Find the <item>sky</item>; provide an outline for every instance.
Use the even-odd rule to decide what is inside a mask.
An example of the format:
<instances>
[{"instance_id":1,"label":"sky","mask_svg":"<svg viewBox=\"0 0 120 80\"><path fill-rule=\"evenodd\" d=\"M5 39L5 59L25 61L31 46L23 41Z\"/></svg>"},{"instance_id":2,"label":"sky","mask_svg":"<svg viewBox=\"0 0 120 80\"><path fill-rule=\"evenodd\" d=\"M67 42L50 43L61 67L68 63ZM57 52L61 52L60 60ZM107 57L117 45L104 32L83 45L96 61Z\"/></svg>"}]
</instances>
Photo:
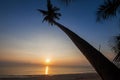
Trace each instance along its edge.
<instances>
[{"instance_id":1,"label":"sky","mask_svg":"<svg viewBox=\"0 0 120 80\"><path fill-rule=\"evenodd\" d=\"M41 65L41 66L45 65L45 61L48 57L51 61L50 65L57 66L87 66L91 66L84 56L82 54L76 47L72 42L66 35L65 33L55 26L51 26L46 22L42 23L43 16L36 10L39 9L46 9L46 0L0 0L0 66L6 65L8 66L12 64L17 65ZM57 6L61 8L62 17L57 21L73 31L81 37L87 41L97 49L99 48L99 45L101 45L101 51L108 59L112 60L114 56L114 54L111 50L108 43L110 39L114 36L118 35L119 31L118 23L118 19L117 18L113 18L109 20L100 22L96 22L96 12L99 6L99 5L103 3L103 0L76 0L71 3L67 6L63 3L58 0L52 0L52 3Z\"/></svg>"}]
</instances>

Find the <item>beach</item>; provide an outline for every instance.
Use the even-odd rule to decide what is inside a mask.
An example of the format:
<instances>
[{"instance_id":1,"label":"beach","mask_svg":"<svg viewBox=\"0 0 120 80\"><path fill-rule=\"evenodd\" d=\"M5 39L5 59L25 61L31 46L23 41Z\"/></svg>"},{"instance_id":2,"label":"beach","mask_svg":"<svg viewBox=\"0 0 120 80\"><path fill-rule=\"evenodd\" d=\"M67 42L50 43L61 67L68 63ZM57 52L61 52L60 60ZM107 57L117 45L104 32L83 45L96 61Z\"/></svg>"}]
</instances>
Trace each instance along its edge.
<instances>
[{"instance_id":1,"label":"beach","mask_svg":"<svg viewBox=\"0 0 120 80\"><path fill-rule=\"evenodd\" d=\"M94 73L81 73L79 74L66 74L52 75L14 75L4 76L0 76L0 80L101 80L101 79L98 74Z\"/></svg>"}]
</instances>

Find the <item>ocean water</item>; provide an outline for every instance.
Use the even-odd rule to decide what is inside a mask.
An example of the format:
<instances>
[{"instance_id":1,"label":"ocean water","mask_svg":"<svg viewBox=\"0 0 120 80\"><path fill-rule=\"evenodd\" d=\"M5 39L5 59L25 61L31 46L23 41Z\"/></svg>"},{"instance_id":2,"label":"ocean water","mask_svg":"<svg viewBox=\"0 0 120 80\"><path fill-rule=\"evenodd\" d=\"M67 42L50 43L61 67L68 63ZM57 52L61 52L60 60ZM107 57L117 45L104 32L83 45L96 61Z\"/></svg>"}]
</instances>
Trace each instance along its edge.
<instances>
[{"instance_id":1,"label":"ocean water","mask_svg":"<svg viewBox=\"0 0 120 80\"><path fill-rule=\"evenodd\" d=\"M51 66L41 66L43 67L39 66L40 67L36 66L15 66L17 67L13 66L8 66L10 67L6 66L2 66L4 67L0 67L0 75L47 75L45 74L49 75L62 74L69 74L84 73L88 73L95 72L95 70L93 68L89 67L59 67L57 66L58 67L53 66L55 67Z\"/></svg>"}]
</instances>

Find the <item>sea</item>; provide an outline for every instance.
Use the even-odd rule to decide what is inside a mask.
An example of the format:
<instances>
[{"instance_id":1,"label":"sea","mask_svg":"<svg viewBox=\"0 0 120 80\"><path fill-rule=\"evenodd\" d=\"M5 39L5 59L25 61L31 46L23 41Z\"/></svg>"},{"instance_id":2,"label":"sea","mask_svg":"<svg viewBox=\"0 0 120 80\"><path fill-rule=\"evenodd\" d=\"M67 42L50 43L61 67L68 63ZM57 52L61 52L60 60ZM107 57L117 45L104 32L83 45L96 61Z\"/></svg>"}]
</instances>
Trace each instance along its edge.
<instances>
[{"instance_id":1,"label":"sea","mask_svg":"<svg viewBox=\"0 0 120 80\"><path fill-rule=\"evenodd\" d=\"M65 74L72 74L87 73L92 73L96 71L91 67L74 67L60 66L1 66L0 69L0 75L50 75Z\"/></svg>"}]
</instances>

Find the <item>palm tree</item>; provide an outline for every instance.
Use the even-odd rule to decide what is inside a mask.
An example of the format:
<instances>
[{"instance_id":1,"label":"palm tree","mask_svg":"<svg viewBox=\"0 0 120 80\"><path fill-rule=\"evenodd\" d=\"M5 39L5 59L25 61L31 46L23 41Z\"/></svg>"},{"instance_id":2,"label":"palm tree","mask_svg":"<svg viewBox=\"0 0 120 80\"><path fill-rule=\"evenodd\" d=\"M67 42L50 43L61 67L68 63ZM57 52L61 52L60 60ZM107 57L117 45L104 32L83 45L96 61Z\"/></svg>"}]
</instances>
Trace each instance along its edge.
<instances>
[{"instance_id":1,"label":"palm tree","mask_svg":"<svg viewBox=\"0 0 120 80\"><path fill-rule=\"evenodd\" d=\"M70 30L63 25L62 25L54 20L59 19L59 16L61 16L61 14L56 12L60 9L56 7L51 4L50 0L47 0L47 4L48 10L46 11L39 9L37 10L40 12L45 16L43 20L44 21L46 21L52 25L54 24L55 25L61 29L62 31L66 33L73 42L79 49L88 60L90 62L97 72L101 77L104 80L120 80L120 75L119 77L120 71L113 63L112 63L97 50L86 41Z\"/></svg>"},{"instance_id":2,"label":"palm tree","mask_svg":"<svg viewBox=\"0 0 120 80\"><path fill-rule=\"evenodd\" d=\"M115 16L117 16L117 15L119 12L120 4L120 0L107 0L103 3L105 4L100 5L99 9L98 7L97 16L97 21L105 20ZM119 35L115 37L116 43L114 44L116 45L111 48L113 49L116 54L117 52L117 54L113 61L118 62L120 62L120 35ZM119 39L118 40L118 38L119 38Z\"/></svg>"}]
</instances>

